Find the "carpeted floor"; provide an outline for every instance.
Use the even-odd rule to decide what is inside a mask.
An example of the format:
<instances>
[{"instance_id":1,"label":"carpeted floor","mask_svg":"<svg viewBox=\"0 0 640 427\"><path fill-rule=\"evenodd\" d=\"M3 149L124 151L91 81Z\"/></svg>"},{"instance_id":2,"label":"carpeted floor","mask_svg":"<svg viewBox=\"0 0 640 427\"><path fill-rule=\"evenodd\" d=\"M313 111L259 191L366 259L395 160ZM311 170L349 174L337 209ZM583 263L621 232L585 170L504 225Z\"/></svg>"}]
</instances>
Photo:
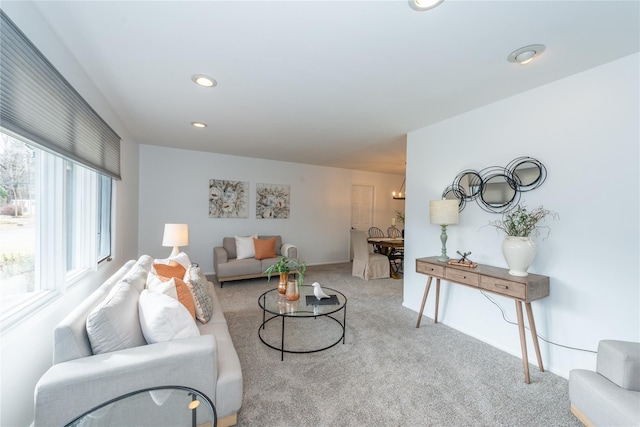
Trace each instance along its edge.
<instances>
[{"instance_id":1,"label":"carpeted floor","mask_svg":"<svg viewBox=\"0 0 640 427\"><path fill-rule=\"evenodd\" d=\"M257 301L260 294L277 286L277 278L248 280L228 283L222 288L216 285L243 370L244 382L243 405L238 415L238 426L539 426L581 426L569 411L568 381L549 372L541 373L531 365L531 385L523 383L522 360L441 324L435 325L425 317L419 330L415 328L417 313L402 307L402 280L387 279L366 281L351 276L351 263L308 267L305 284L316 282L340 291L348 297L346 341L322 352L307 354L285 354L284 361L280 361L280 353L264 345L257 336L262 314ZM294 319L287 322L287 342L299 342L300 347L339 336L340 330L334 322L309 319ZM273 320L265 332L265 338L275 337L279 343L280 322Z\"/></svg>"}]
</instances>

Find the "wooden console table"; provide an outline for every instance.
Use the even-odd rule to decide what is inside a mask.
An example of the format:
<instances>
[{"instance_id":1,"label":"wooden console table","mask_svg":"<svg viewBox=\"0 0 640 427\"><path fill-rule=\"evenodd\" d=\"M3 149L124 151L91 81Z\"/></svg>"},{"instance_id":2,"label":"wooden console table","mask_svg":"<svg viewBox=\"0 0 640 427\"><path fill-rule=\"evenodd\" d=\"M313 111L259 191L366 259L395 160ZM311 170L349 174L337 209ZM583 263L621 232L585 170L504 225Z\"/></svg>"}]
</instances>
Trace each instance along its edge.
<instances>
[{"instance_id":1,"label":"wooden console table","mask_svg":"<svg viewBox=\"0 0 640 427\"><path fill-rule=\"evenodd\" d=\"M522 301L525 305L531 334L540 371L544 372L535 325L534 318L530 302L545 297L549 295L549 277L533 274L523 277L509 275L507 269L483 265L479 265L475 268L452 265L437 260L437 257L416 258L416 272L428 275L428 277L416 326L419 328L432 279L436 277L436 293L434 323L437 323L440 285L440 280L442 279L452 283L465 285L470 287L504 296L515 301L525 379L526 384L530 384L530 379L522 307Z\"/></svg>"}]
</instances>

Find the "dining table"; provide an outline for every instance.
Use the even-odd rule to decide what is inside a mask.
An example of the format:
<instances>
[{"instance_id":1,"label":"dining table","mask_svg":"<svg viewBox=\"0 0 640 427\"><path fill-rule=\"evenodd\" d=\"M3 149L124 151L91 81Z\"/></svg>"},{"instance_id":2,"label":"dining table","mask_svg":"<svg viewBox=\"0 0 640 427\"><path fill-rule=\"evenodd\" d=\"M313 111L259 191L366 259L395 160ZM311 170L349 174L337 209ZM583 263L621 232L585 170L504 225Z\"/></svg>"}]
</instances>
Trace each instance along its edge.
<instances>
[{"instance_id":1,"label":"dining table","mask_svg":"<svg viewBox=\"0 0 640 427\"><path fill-rule=\"evenodd\" d=\"M368 240L369 243L379 247L384 248L389 252L393 249L404 249L404 239L401 237L396 238L388 237L369 237Z\"/></svg>"}]
</instances>

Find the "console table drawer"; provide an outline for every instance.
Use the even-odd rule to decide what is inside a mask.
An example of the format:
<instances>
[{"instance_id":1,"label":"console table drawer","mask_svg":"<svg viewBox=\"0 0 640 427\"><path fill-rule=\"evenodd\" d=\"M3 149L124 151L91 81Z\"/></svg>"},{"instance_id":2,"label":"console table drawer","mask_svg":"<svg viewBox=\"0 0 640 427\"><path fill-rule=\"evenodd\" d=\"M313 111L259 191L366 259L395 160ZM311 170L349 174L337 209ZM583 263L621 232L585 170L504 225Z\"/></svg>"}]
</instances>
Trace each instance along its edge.
<instances>
[{"instance_id":1,"label":"console table drawer","mask_svg":"<svg viewBox=\"0 0 640 427\"><path fill-rule=\"evenodd\" d=\"M456 270L451 268L447 268L445 272L444 278L455 282L469 285L477 287L479 284L479 278L478 274L473 273L464 271Z\"/></svg>"},{"instance_id":2,"label":"console table drawer","mask_svg":"<svg viewBox=\"0 0 640 427\"><path fill-rule=\"evenodd\" d=\"M480 287L486 290L524 300L526 297L526 287L523 283L513 282L496 278L482 276L480 283Z\"/></svg>"},{"instance_id":3,"label":"console table drawer","mask_svg":"<svg viewBox=\"0 0 640 427\"><path fill-rule=\"evenodd\" d=\"M418 261L416 267L418 273L426 274L431 276L440 277L444 277L444 267L442 266L427 263Z\"/></svg>"}]
</instances>

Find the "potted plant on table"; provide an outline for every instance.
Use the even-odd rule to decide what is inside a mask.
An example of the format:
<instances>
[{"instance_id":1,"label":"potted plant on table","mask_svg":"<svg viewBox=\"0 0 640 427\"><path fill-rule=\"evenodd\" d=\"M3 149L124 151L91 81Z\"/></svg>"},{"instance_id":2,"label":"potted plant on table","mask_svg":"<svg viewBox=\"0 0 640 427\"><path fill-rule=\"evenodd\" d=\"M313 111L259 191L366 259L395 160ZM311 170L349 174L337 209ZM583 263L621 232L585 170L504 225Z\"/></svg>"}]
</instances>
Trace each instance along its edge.
<instances>
[{"instance_id":1,"label":"potted plant on table","mask_svg":"<svg viewBox=\"0 0 640 427\"><path fill-rule=\"evenodd\" d=\"M537 237L540 233L540 229L547 229L547 237L551 229L547 226L538 224L547 217L558 219L559 217L558 213L545 209L541 206L529 211L526 206L518 204L514 210L503 213L502 220L490 221L489 224L497 229L505 232L506 234L502 247L503 254L509 267L509 274L523 277L528 275L527 271L535 256L536 252L536 246L531 237Z\"/></svg>"},{"instance_id":2,"label":"potted plant on table","mask_svg":"<svg viewBox=\"0 0 640 427\"><path fill-rule=\"evenodd\" d=\"M300 262L296 259L289 259L285 257L281 257L277 263L270 266L265 270L269 281L273 273L280 273L280 280L278 286L278 292L281 294L291 293L292 298L295 293L298 297L292 299L299 299L299 293L298 286L302 286L306 269L306 262ZM290 273L297 273L298 277L297 284L295 279L291 281L293 289L289 290L289 282L288 278Z\"/></svg>"}]
</instances>

